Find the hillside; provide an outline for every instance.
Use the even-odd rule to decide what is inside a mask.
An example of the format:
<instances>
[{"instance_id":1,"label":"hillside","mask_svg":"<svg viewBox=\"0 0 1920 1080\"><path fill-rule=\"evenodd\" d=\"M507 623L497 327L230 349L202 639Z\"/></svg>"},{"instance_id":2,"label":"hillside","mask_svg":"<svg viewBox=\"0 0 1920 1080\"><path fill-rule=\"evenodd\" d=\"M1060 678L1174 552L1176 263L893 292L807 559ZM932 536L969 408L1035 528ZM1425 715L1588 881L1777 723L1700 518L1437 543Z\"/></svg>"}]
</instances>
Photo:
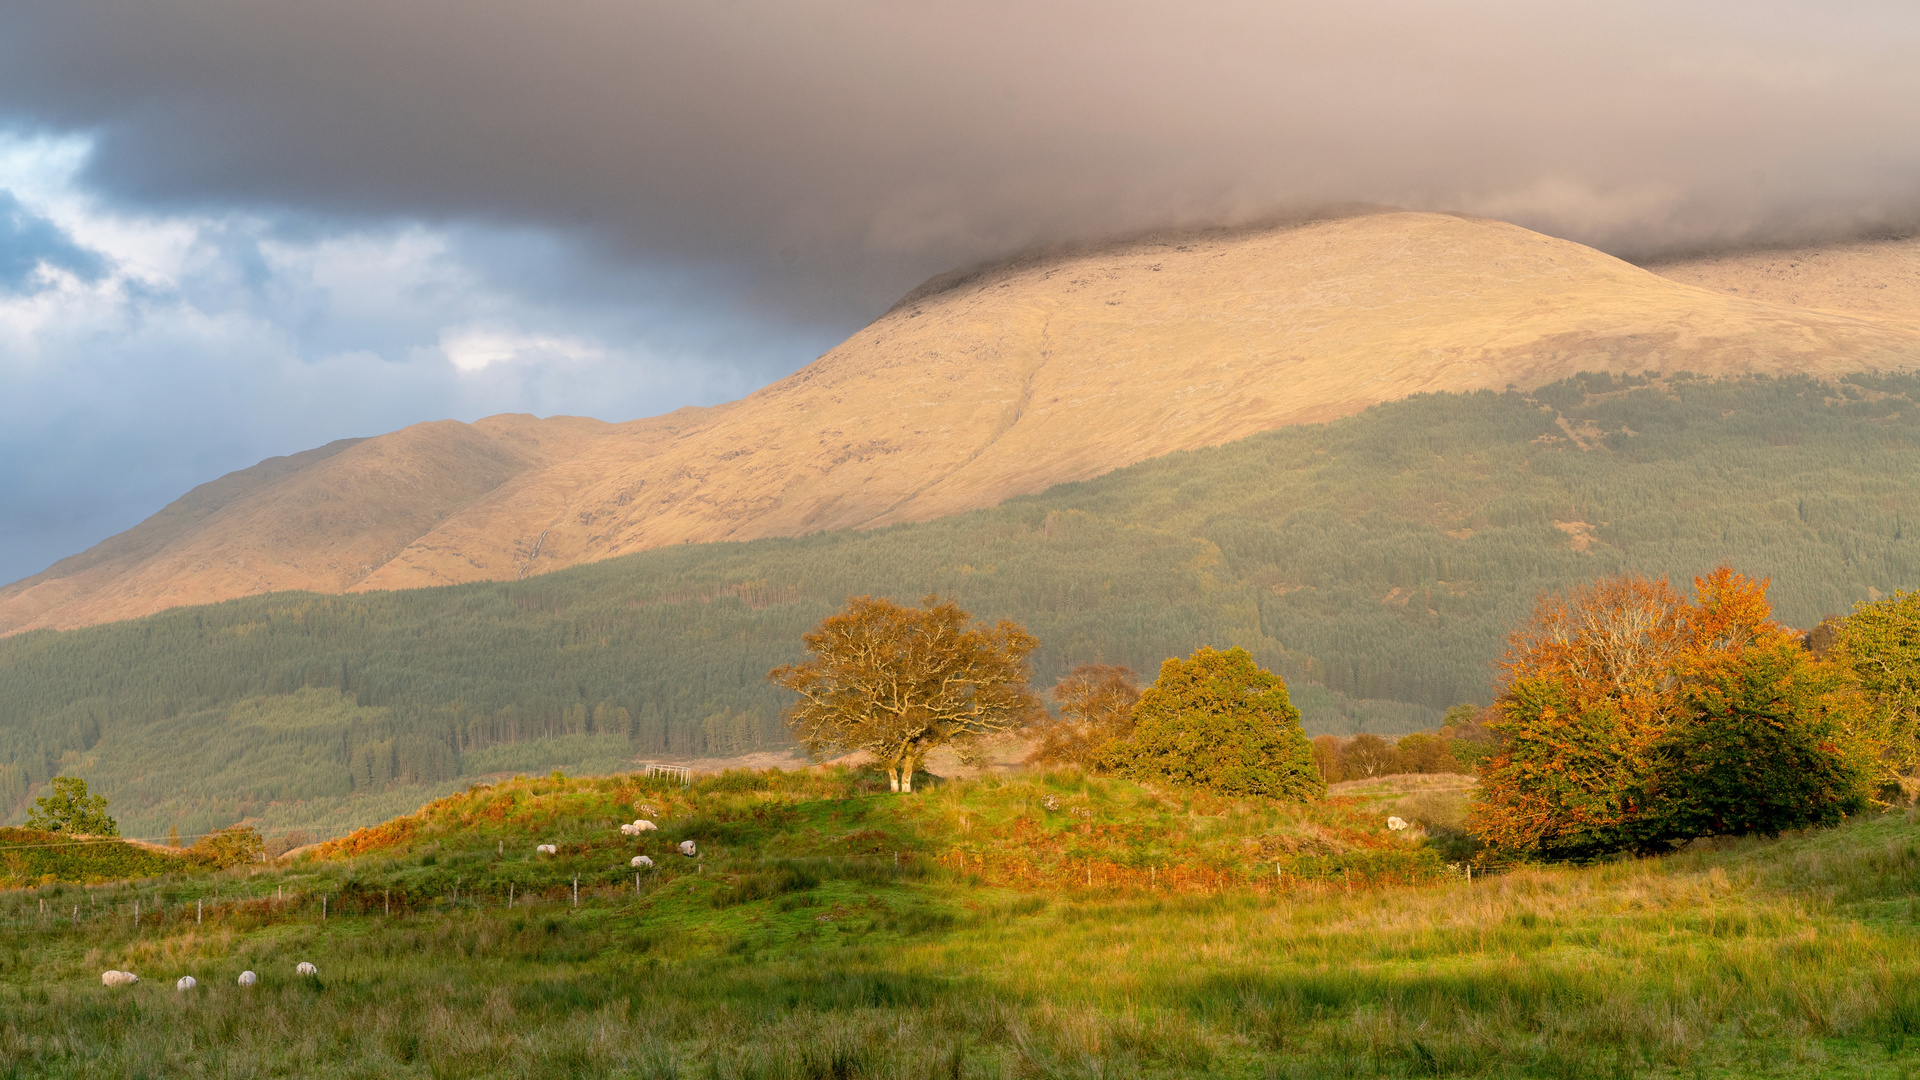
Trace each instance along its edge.
<instances>
[{"instance_id":1,"label":"hillside","mask_svg":"<svg viewBox=\"0 0 1920 1080\"><path fill-rule=\"evenodd\" d=\"M1124 662L1144 673L1203 644L1243 646L1288 679L1311 731L1405 731L1430 725L1448 704L1485 699L1492 663L1538 593L1625 568L1687 579L1725 561L1772 579L1775 611L1800 627L1866 598L1920 585L1920 377L1709 380L1678 376L1574 379L1519 393L1421 395L1322 426L1290 426L1211 449L1172 454L1104 476L931 522L734 544L679 545L513 582L337 596L282 592L66 632L36 631L0 640L0 808L17 819L32 788L61 771L80 775L111 796L129 834L195 833L248 817L274 832L297 828L335 836L492 773L616 772L635 759L718 757L785 743L782 694L764 676L797 656L800 634L851 594L950 594L981 617L1019 619L1041 638L1035 672L1042 687L1079 662Z\"/></svg>"},{"instance_id":2,"label":"hillside","mask_svg":"<svg viewBox=\"0 0 1920 1080\"><path fill-rule=\"evenodd\" d=\"M0 892L0 1070L18 1076L181 1075L885 1078L1402 1076L1905 1077L1920 1063L1920 937L1913 932L1920 859L1908 814L1873 815L1808 835L1707 844L1667 857L1465 876L1417 841L1383 828L1386 813L1412 813L1389 792L1344 792L1306 807L1169 792L1069 772L942 784L907 798L880 794L874 773L726 773L686 788L632 777L515 780L457 795L295 863L80 887L58 884ZM644 813L661 829L627 841L613 826ZM103 987L105 969L136 972L137 986ZM671 852L682 837L697 842L694 859Z\"/></svg>"},{"instance_id":3,"label":"hillside","mask_svg":"<svg viewBox=\"0 0 1920 1080\"><path fill-rule=\"evenodd\" d=\"M1920 235L1839 244L1724 253L1653 263L1646 268L1674 280L1733 295L1768 303L1852 314L1880 322L1920 327Z\"/></svg>"},{"instance_id":4,"label":"hillside","mask_svg":"<svg viewBox=\"0 0 1920 1080\"><path fill-rule=\"evenodd\" d=\"M1048 253L934 280L805 369L734 404L616 425L569 418L494 417L469 426L445 421L269 463L203 487L132 531L0 591L0 633L120 620L184 604L294 588L335 593L520 578L665 545L768 537L930 520L1182 450L1213 446L1286 425L1321 422L1416 393L1538 387L1581 371L1814 374L1911 368L1920 358L1920 324L1795 307L1668 280L1588 248L1501 223L1440 214L1386 212L1267 228L1146 238L1090 250Z\"/></svg>"}]
</instances>

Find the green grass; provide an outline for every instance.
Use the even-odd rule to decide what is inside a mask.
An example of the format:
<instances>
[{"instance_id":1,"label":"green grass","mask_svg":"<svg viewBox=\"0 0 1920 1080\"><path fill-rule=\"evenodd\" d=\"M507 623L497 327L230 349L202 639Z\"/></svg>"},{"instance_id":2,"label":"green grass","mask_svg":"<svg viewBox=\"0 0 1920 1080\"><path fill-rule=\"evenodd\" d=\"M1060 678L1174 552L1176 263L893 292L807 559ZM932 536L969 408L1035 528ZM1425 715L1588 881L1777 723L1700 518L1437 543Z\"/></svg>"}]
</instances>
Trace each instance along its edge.
<instances>
[{"instance_id":1,"label":"green grass","mask_svg":"<svg viewBox=\"0 0 1920 1080\"><path fill-rule=\"evenodd\" d=\"M0 1071L13 1076L1061 1077L1100 1076L1908 1076L1920 1071L1920 828L1906 814L1861 819L1821 834L1707 845L1675 856L1578 868L1522 869L1473 881L1439 870L1410 885L1272 873L1316 856L1413 850L1378 827L1384 810L1421 792L1395 784L1309 808L1170 795L1070 774L948 783L908 798L876 794L872 777L840 773L724 776L684 790L623 779L518 781L444 801L293 867L0 893ZM654 807L663 829L637 843L607 836L637 801ZM624 856L643 846L662 862L636 889ZM108 966L140 972L138 987L108 990L97 979ZM664 854L681 834L700 840L698 860ZM263 974L252 991L233 985L243 967ZM318 980L293 976L301 959L320 965ZM189 972L203 985L183 995L171 983ZM536 842L558 843L558 858L534 857Z\"/></svg>"}]
</instances>

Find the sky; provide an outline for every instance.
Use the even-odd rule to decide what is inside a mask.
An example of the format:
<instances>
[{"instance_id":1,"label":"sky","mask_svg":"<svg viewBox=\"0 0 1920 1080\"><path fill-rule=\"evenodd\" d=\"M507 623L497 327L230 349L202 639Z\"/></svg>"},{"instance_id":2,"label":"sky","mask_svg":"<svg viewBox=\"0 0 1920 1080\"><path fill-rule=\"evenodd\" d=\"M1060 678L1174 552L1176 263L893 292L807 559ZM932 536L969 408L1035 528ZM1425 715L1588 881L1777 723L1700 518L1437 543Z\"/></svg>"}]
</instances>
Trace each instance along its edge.
<instances>
[{"instance_id":1,"label":"sky","mask_svg":"<svg viewBox=\"0 0 1920 1080\"><path fill-rule=\"evenodd\" d=\"M1920 6L1888 3L1217 2L610 0L337 0L299 5L216 0L66 0L0 9L0 582L24 576L136 523L194 485L271 456L428 420L512 411L625 419L735 398L805 365L930 275L1048 244L1092 242L1158 228L1240 224L1363 204L1457 211L1509 220L1632 258L1913 230L1920 209Z\"/></svg>"}]
</instances>

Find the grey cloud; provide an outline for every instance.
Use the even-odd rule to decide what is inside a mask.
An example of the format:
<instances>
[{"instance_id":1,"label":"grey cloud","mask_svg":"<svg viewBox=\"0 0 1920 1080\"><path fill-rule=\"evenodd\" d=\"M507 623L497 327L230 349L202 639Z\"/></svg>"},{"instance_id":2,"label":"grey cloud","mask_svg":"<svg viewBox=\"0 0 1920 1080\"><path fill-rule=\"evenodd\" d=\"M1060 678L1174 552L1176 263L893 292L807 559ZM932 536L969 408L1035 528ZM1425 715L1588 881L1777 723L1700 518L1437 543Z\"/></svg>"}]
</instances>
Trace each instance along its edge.
<instances>
[{"instance_id":1,"label":"grey cloud","mask_svg":"<svg viewBox=\"0 0 1920 1080\"><path fill-rule=\"evenodd\" d=\"M98 133L92 181L120 198L158 207L240 206L317 214L481 221L565 230L602 246L609 258L679 262L812 317L843 321L873 312L924 275L1030 245L1182 224L1244 221L1340 203L1371 202L1494 214L1626 254L1847 232L1915 221L1920 204L1920 12L1907 4L1378 2L1106 3L594 0L538 5L509 0L331 0L328 4L266 5L236 0L84 0L13 7L0 24L0 108L56 128Z\"/></svg>"}]
</instances>

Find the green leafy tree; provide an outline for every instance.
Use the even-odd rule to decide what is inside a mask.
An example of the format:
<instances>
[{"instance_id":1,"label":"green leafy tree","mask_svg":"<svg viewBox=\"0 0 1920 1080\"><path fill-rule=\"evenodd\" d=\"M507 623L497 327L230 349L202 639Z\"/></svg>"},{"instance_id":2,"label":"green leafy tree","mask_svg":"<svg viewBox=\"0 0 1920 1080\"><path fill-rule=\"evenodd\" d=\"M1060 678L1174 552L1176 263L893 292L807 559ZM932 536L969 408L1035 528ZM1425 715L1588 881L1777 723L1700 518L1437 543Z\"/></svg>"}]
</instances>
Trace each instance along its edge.
<instances>
[{"instance_id":1,"label":"green leafy tree","mask_svg":"<svg viewBox=\"0 0 1920 1080\"><path fill-rule=\"evenodd\" d=\"M894 791L911 792L913 775L931 750L950 744L970 758L983 737L1010 729L1028 720L1040 706L1028 689L1027 657L1038 645L1037 639L1010 620L991 627L976 622L954 603L930 595L917 610L883 598L857 597L802 638L811 656L803 663L775 668L768 677L801 696L787 714L789 724L813 758L834 752L867 751L887 767Z\"/></svg>"},{"instance_id":2,"label":"green leafy tree","mask_svg":"<svg viewBox=\"0 0 1920 1080\"><path fill-rule=\"evenodd\" d=\"M1654 749L1652 791L1647 795L1641 848L1656 850L1669 841L1700 836L1761 834L1769 837L1793 829L1831 826L1867 808L1872 772L1871 754L1858 747L1849 730L1862 705L1843 669L1813 661L1805 650L1788 640L1775 640L1758 647L1704 656L1679 671L1676 720Z\"/></svg>"},{"instance_id":3,"label":"green leafy tree","mask_svg":"<svg viewBox=\"0 0 1920 1080\"><path fill-rule=\"evenodd\" d=\"M27 827L51 832L108 837L119 836L117 821L107 814L108 799L100 795L90 795L85 781L79 777L53 777L51 794L35 800L35 807L28 812Z\"/></svg>"},{"instance_id":4,"label":"green leafy tree","mask_svg":"<svg viewBox=\"0 0 1920 1080\"><path fill-rule=\"evenodd\" d=\"M1208 789L1227 794L1303 800L1324 796L1325 785L1282 679L1258 667L1249 653L1237 647L1222 652L1204 646L1187 659L1166 659L1154 684L1144 692L1133 712L1135 729L1129 738L1112 743L1100 757L1101 765L1123 775Z\"/></svg>"},{"instance_id":5,"label":"green leafy tree","mask_svg":"<svg viewBox=\"0 0 1920 1080\"><path fill-rule=\"evenodd\" d=\"M1814 648L1827 644L1826 657L1850 668L1872 708L1861 720L1863 735L1879 747L1876 784L1891 794L1904 790L1910 797L1916 789L1911 777L1920 764L1920 591L1901 591L1877 601L1860 603L1832 632L1808 644ZM1824 622L1815 632L1825 631L1834 624Z\"/></svg>"}]
</instances>

